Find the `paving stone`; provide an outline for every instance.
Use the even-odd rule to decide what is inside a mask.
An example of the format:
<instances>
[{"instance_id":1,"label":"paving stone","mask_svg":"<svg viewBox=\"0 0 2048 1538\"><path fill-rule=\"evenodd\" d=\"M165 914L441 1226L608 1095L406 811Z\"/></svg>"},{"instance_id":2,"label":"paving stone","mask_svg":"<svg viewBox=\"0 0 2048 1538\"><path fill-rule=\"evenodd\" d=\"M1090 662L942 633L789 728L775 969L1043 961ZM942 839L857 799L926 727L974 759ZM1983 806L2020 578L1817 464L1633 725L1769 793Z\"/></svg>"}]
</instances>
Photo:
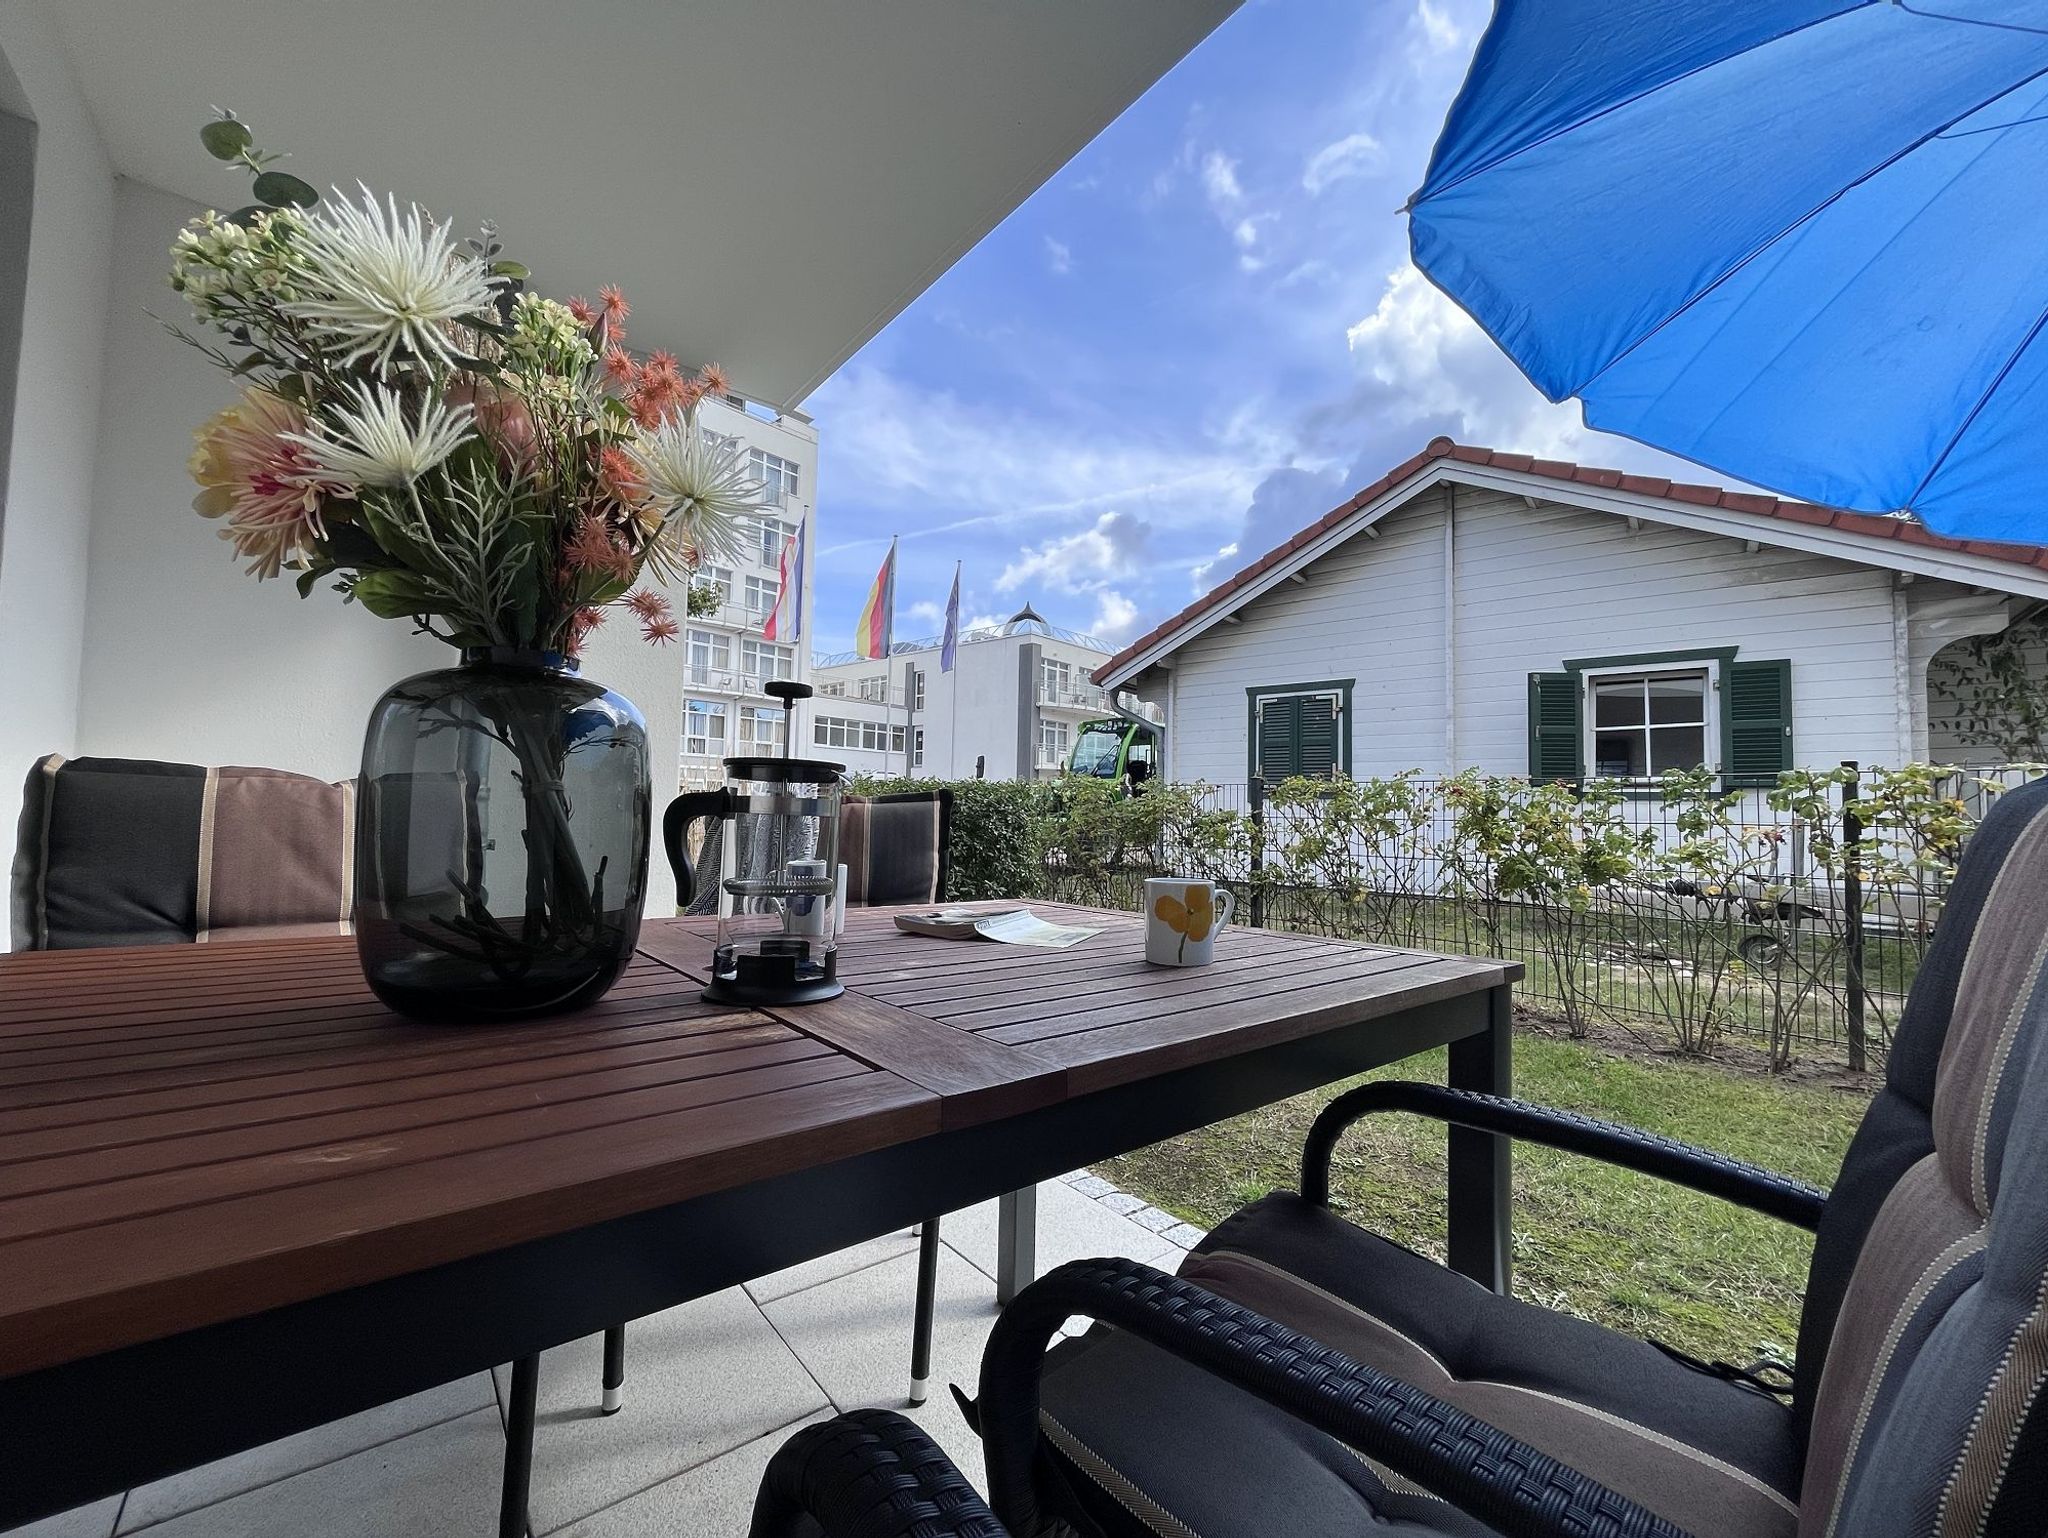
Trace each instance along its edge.
<instances>
[{"instance_id":1,"label":"paving stone","mask_svg":"<svg viewBox=\"0 0 2048 1538\"><path fill-rule=\"evenodd\" d=\"M548 1533L821 1409L825 1395L742 1289L736 1287L628 1325L624 1408L610 1417L600 1413L602 1336L591 1336L546 1353L542 1363L530 1512L535 1533ZM497 1370L501 1398L509 1389L509 1368Z\"/></svg>"},{"instance_id":2,"label":"paving stone","mask_svg":"<svg viewBox=\"0 0 2048 1538\"><path fill-rule=\"evenodd\" d=\"M826 1418L823 1410L798 1425L780 1427L755 1440L626 1499L563 1530L562 1538L703 1538L740 1538L748 1532L754 1500L769 1459L802 1425Z\"/></svg>"},{"instance_id":3,"label":"paving stone","mask_svg":"<svg viewBox=\"0 0 2048 1538\"><path fill-rule=\"evenodd\" d=\"M910 1229L852 1246L746 1283L746 1291L758 1304L772 1300L916 1249L918 1241Z\"/></svg>"},{"instance_id":4,"label":"paving stone","mask_svg":"<svg viewBox=\"0 0 2048 1538\"><path fill-rule=\"evenodd\" d=\"M1153 1232L1161 1233L1181 1222L1171 1214L1150 1205L1144 1205L1126 1214L1132 1221Z\"/></svg>"},{"instance_id":5,"label":"paving stone","mask_svg":"<svg viewBox=\"0 0 2048 1538\"><path fill-rule=\"evenodd\" d=\"M1083 1194L1092 1197L1098 1197L1116 1191L1118 1188L1104 1178L1090 1174L1072 1183L1074 1187Z\"/></svg>"},{"instance_id":6,"label":"paving stone","mask_svg":"<svg viewBox=\"0 0 2048 1538\"><path fill-rule=\"evenodd\" d=\"M305 1471L458 1416L496 1406L489 1374L480 1373L138 1488L130 1493L118 1530L122 1535Z\"/></svg>"},{"instance_id":7,"label":"paving stone","mask_svg":"<svg viewBox=\"0 0 2048 1538\"><path fill-rule=\"evenodd\" d=\"M1207 1237L1208 1230L1183 1222L1164 1231L1162 1236L1173 1244L1183 1249L1190 1249Z\"/></svg>"},{"instance_id":8,"label":"paving stone","mask_svg":"<svg viewBox=\"0 0 2048 1538\"><path fill-rule=\"evenodd\" d=\"M1155 1234L1082 1194L1079 1186L1068 1186L1055 1181L1040 1185L1037 1204L1037 1274L1069 1260L1117 1255L1152 1263L1176 1251L1163 1234ZM945 1243L993 1279L995 1273L998 1223L998 1203L988 1202L947 1217L940 1231Z\"/></svg>"},{"instance_id":9,"label":"paving stone","mask_svg":"<svg viewBox=\"0 0 2048 1538\"><path fill-rule=\"evenodd\" d=\"M1148 1205L1141 1198L1119 1190L1099 1195L1095 1198L1101 1205L1118 1214L1127 1216Z\"/></svg>"}]
</instances>

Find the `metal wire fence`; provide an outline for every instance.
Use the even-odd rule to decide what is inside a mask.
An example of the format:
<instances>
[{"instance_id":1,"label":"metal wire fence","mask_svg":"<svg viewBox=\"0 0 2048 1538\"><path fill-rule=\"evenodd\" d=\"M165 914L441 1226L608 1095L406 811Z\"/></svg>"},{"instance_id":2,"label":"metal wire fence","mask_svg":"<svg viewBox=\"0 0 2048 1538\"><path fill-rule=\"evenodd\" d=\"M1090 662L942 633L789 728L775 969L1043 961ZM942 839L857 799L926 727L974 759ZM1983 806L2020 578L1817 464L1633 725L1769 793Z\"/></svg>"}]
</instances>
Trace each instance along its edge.
<instances>
[{"instance_id":1,"label":"metal wire fence","mask_svg":"<svg viewBox=\"0 0 2048 1538\"><path fill-rule=\"evenodd\" d=\"M1546 785L1484 777L1154 787L1145 818L1053 817L1033 896L1137 910L1148 875L1213 879L1237 892L1239 922L1406 947L1504 957L1525 965L1521 995L1582 1031L1597 1022L1657 1025L1687 1050L1704 1050L1726 1035L1753 1038L1782 1063L1800 1049L1822 1049L1860 1067L1884 1052L1924 953L1961 848L1989 801L2039 768L1861 770L1849 765L1789 775L1772 787L1731 787L1697 775L1650 786Z\"/></svg>"}]
</instances>

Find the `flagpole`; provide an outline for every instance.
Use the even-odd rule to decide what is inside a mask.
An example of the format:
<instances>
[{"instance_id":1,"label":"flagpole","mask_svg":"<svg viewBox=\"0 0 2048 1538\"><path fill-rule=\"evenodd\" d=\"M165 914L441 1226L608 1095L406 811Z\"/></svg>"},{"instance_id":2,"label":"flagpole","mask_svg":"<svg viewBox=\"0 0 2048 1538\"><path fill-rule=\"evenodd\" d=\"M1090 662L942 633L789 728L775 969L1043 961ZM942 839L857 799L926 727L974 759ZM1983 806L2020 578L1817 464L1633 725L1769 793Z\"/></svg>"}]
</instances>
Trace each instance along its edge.
<instances>
[{"instance_id":1,"label":"flagpole","mask_svg":"<svg viewBox=\"0 0 2048 1538\"><path fill-rule=\"evenodd\" d=\"M957 777L959 760L957 737L958 706L960 690L960 666L958 657L957 612L951 622L955 630L954 645L955 649L954 664L952 672L948 754L949 778ZM956 560L956 570L953 592L957 599L961 572L961 562Z\"/></svg>"}]
</instances>

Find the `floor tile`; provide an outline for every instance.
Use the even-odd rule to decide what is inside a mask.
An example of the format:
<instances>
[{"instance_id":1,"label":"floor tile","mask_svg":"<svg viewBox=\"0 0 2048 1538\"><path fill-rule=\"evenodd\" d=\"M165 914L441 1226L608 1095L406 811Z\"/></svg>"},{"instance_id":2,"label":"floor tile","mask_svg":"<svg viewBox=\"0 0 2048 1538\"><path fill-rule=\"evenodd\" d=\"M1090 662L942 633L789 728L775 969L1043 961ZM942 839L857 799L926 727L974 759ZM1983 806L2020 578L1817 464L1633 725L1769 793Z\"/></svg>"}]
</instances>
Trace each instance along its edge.
<instances>
[{"instance_id":1,"label":"floor tile","mask_svg":"<svg viewBox=\"0 0 2048 1538\"><path fill-rule=\"evenodd\" d=\"M910 1230L902 1230L759 1278L746 1284L747 1293L759 1304L772 1300L916 1249L918 1241Z\"/></svg>"},{"instance_id":2,"label":"floor tile","mask_svg":"<svg viewBox=\"0 0 2048 1538\"><path fill-rule=\"evenodd\" d=\"M116 1495L4 1532L0 1538L109 1538L122 1503L122 1496Z\"/></svg>"},{"instance_id":3,"label":"floor tile","mask_svg":"<svg viewBox=\"0 0 2048 1538\"><path fill-rule=\"evenodd\" d=\"M779 1427L764 1436L578 1522L564 1531L562 1538L745 1538L762 1475L771 1457L801 1426ZM823 1410L802 1422L808 1424L827 1417Z\"/></svg>"},{"instance_id":4,"label":"floor tile","mask_svg":"<svg viewBox=\"0 0 2048 1538\"><path fill-rule=\"evenodd\" d=\"M494 1409L463 1415L147 1528L152 1538L282 1538L288 1534L333 1538L492 1538L497 1524L504 1445L498 1414Z\"/></svg>"},{"instance_id":5,"label":"floor tile","mask_svg":"<svg viewBox=\"0 0 2048 1538\"><path fill-rule=\"evenodd\" d=\"M734 1288L628 1325L624 1409L612 1416L601 1415L601 1336L588 1337L546 1353L542 1363L531 1510L534 1532L548 1533L818 1410L825 1401L821 1390L741 1288ZM506 1390L509 1370L498 1370L501 1396Z\"/></svg>"},{"instance_id":6,"label":"floor tile","mask_svg":"<svg viewBox=\"0 0 2048 1538\"><path fill-rule=\"evenodd\" d=\"M481 1373L141 1487L130 1494L118 1531L124 1534L338 1459L418 1430L494 1405L490 1376Z\"/></svg>"},{"instance_id":7,"label":"floor tile","mask_svg":"<svg viewBox=\"0 0 2048 1538\"><path fill-rule=\"evenodd\" d=\"M1178 1253L1166 1236L1152 1232L1081 1193L1080 1188L1054 1181L1040 1185L1037 1204L1037 1275L1069 1260L1116 1255L1153 1263ZM996 1267L998 1203L988 1202L947 1217L940 1228L943 1241L992 1278Z\"/></svg>"},{"instance_id":8,"label":"floor tile","mask_svg":"<svg viewBox=\"0 0 2048 1538\"><path fill-rule=\"evenodd\" d=\"M917 1257L904 1256L770 1303L763 1310L841 1410L872 1405L902 1411L921 1424L979 1486L982 1478L979 1441L963 1421L946 1385L957 1382L971 1393L977 1383L982 1347L997 1314L990 1282L959 1257L942 1248L938 1276L931 1396L925 1407L907 1408L908 1371Z\"/></svg>"}]
</instances>

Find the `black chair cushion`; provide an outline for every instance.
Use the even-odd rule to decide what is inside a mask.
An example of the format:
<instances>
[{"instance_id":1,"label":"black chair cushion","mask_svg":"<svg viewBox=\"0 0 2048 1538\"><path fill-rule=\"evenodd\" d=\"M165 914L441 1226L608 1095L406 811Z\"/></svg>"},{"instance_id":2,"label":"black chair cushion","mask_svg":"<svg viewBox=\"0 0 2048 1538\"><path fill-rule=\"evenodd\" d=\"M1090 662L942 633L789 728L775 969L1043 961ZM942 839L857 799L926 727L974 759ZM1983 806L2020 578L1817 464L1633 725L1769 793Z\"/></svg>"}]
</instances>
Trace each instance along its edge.
<instances>
[{"instance_id":1,"label":"black chair cushion","mask_svg":"<svg viewBox=\"0 0 2048 1538\"><path fill-rule=\"evenodd\" d=\"M1312 1538L1368 1532L1398 1538L1493 1538L1493 1531L1436 1498L1392 1478L1330 1437L1178 1358L1108 1327L1096 1326L1079 1340L1061 1343L1050 1353L1043 1386L1040 1482L1048 1506L1089 1538Z\"/></svg>"},{"instance_id":2,"label":"black chair cushion","mask_svg":"<svg viewBox=\"0 0 2048 1538\"><path fill-rule=\"evenodd\" d=\"M1210 1234L1180 1269L1183 1276L1446 1400L1610 1486L1694 1534L1771 1538L1795 1529L1801 1464L1789 1409L1768 1395L1686 1366L1646 1343L1551 1310L1494 1295L1466 1278L1287 1193L1275 1193L1243 1209Z\"/></svg>"}]
</instances>

